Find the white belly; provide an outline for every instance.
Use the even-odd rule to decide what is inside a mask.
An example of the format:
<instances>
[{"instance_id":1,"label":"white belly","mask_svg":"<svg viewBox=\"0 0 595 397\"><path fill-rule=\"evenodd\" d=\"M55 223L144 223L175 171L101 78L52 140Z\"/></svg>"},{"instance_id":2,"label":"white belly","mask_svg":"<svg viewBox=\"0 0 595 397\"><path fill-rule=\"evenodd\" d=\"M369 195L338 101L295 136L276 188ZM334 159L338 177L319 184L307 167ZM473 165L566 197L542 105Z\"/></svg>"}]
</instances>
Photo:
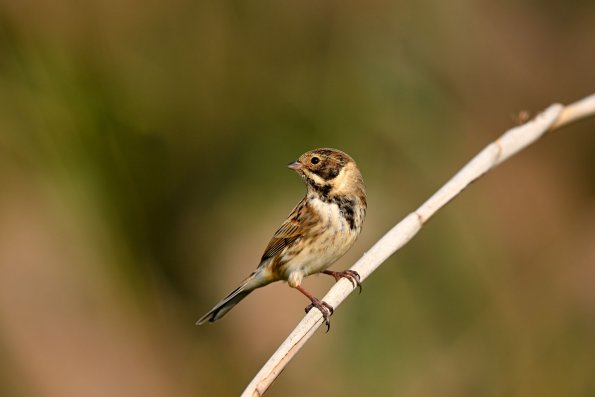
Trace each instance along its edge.
<instances>
[{"instance_id":1,"label":"white belly","mask_svg":"<svg viewBox=\"0 0 595 397\"><path fill-rule=\"evenodd\" d=\"M284 265L285 269L284 276L292 286L299 285L303 277L320 272L326 269L342 256L354 243L359 233L359 228L352 230L349 224L345 218L341 213L337 204L331 203L326 203L318 199L313 199L311 203L312 208L319 214L321 221L319 225L314 231L317 236L313 240L303 246L301 250L297 255Z\"/></svg>"}]
</instances>

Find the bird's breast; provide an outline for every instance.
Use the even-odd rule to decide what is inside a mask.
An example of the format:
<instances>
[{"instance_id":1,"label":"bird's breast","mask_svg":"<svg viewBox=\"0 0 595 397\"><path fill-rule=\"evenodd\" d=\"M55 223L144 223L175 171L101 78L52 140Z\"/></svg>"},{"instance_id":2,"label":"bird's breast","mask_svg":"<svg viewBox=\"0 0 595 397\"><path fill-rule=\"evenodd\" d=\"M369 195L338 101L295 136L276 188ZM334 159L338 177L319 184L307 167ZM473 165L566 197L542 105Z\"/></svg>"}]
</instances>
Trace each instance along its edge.
<instances>
[{"instance_id":1,"label":"bird's breast","mask_svg":"<svg viewBox=\"0 0 595 397\"><path fill-rule=\"evenodd\" d=\"M350 226L347 220L340 210L338 203L334 202L326 202L317 198L309 201L312 210L316 212L320 218L321 222L317 225L320 229L329 230L334 233L345 234L349 233Z\"/></svg>"},{"instance_id":2,"label":"bird's breast","mask_svg":"<svg viewBox=\"0 0 595 397\"><path fill-rule=\"evenodd\" d=\"M353 245L360 231L359 213L354 212L357 221L346 216L339 202L327 202L316 198L308 201L311 210L318 215L319 221L314 224L301 236L300 243L295 247L296 251L288 255L291 259L284 267L285 277L289 277L292 272L300 272L305 276L323 271L343 255ZM352 223L357 223L356 228Z\"/></svg>"}]
</instances>

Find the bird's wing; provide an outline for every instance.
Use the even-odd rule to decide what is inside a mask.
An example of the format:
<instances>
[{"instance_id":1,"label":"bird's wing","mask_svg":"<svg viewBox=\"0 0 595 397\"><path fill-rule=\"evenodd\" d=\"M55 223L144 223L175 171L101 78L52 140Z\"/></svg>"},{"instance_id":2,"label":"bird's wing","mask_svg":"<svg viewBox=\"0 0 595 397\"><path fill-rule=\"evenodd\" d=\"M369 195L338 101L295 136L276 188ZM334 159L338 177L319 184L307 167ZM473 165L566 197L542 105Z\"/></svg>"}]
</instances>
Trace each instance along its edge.
<instances>
[{"instance_id":1,"label":"bird's wing","mask_svg":"<svg viewBox=\"0 0 595 397\"><path fill-rule=\"evenodd\" d=\"M298 239L303 235L304 227L304 223L301 219L306 202L303 199L293 210L287 219L275 233L265 250L261 260L261 264L268 259L273 257L281 252L285 248Z\"/></svg>"}]
</instances>

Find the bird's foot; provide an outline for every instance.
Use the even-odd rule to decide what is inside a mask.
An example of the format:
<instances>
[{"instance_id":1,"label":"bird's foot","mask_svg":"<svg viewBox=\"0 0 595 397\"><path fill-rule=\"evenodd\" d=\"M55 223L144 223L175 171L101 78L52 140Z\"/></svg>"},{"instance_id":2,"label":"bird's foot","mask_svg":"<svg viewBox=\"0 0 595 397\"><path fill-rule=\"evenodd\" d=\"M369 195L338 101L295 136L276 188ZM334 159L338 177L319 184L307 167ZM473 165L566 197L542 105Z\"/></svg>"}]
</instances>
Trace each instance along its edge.
<instances>
[{"instance_id":1,"label":"bird's foot","mask_svg":"<svg viewBox=\"0 0 595 397\"><path fill-rule=\"evenodd\" d=\"M356 285L359 289L360 295L362 291L362 286L360 282L360 275L356 271L352 270L336 271L326 270L321 273L330 275L335 278L336 281L338 281L342 278L348 279L352 284L355 289Z\"/></svg>"},{"instance_id":2,"label":"bird's foot","mask_svg":"<svg viewBox=\"0 0 595 397\"><path fill-rule=\"evenodd\" d=\"M330 316L334 313L334 309L331 305L312 296L310 298L312 303L305 308L305 312L308 313L313 308L317 308L321 313L323 317L325 323L327 327L327 334L330 329Z\"/></svg>"}]
</instances>

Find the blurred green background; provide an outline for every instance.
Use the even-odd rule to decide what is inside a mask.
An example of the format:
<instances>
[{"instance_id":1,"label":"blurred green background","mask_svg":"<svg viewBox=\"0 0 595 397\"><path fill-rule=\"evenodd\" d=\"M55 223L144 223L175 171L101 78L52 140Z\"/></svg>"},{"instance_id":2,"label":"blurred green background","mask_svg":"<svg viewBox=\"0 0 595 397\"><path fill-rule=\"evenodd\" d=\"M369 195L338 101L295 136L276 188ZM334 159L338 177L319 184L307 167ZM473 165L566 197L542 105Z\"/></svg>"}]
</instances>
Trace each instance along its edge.
<instances>
[{"instance_id":1,"label":"blurred green background","mask_svg":"<svg viewBox=\"0 0 595 397\"><path fill-rule=\"evenodd\" d=\"M334 268L347 268L396 222L419 205L475 153L515 123L513 115L524 109L534 113L554 102L570 103L595 91L595 1L303 1L287 2L91 0L87 1L7 0L0 2L0 396L237 396L302 316L307 300L280 282L255 292L218 324L196 327L193 323L255 268L269 238L306 189L286 164L303 152L322 145L344 149L358 161L368 188L369 214L361 239ZM413 241L384 264L334 315L330 334L319 331L270 389L270 396L595 396L595 120L591 119L557 131L481 179L436 216ZM304 285L320 297L331 287L330 277L310 277Z\"/></svg>"}]
</instances>

